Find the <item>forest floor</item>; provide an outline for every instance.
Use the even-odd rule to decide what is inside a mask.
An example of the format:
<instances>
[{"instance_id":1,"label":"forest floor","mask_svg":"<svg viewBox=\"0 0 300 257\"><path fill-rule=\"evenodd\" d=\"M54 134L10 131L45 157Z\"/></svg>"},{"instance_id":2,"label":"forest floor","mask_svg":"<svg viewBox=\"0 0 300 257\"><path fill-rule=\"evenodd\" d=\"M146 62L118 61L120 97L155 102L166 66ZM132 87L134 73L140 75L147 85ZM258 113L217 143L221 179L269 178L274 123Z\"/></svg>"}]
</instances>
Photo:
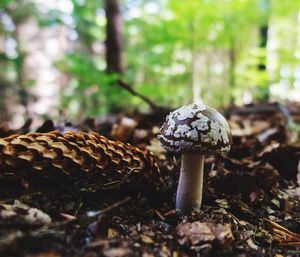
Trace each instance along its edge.
<instances>
[{"instance_id":1,"label":"forest floor","mask_svg":"<svg viewBox=\"0 0 300 257\"><path fill-rule=\"evenodd\" d=\"M160 178L146 187L130 191L116 189L98 192L96 186L87 184L83 181L65 184L57 182L53 185L32 187L24 181L17 185L0 175L0 256L7 257L19 256L36 257L66 257L70 256L87 257L106 256L110 257L137 256L149 257L156 256L170 256L174 257L193 256L234 256L238 257L257 256L300 256L300 105L295 103L284 104L262 104L228 108L225 113L233 132L233 149L226 155L208 156L205 160L204 192L202 209L187 216L178 216L174 209L175 196L179 175L180 157L166 153L160 146L156 138L159 128L165 116L164 112L150 114L118 115L99 120L89 120L75 127L80 130L92 130L109 137L150 149L159 158ZM30 129L30 121L17 132L6 128L0 129L0 138L15 133L27 133ZM54 129L53 123L48 121L38 130L46 132ZM68 130L70 125L61 125L55 129Z\"/></svg>"}]
</instances>

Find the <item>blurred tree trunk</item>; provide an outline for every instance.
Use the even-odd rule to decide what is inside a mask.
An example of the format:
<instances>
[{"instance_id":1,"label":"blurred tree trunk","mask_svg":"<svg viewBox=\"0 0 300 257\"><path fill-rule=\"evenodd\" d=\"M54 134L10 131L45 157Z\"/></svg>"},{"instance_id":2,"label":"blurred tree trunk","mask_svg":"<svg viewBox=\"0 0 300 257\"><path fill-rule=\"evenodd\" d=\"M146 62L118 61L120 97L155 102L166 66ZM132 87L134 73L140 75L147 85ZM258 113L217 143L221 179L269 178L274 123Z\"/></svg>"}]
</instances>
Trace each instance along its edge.
<instances>
[{"instance_id":1,"label":"blurred tree trunk","mask_svg":"<svg viewBox=\"0 0 300 257\"><path fill-rule=\"evenodd\" d=\"M105 10L107 21L106 31L107 35L105 43L106 45L106 55L107 71L110 72L123 73L124 69L123 64L123 57L122 53L123 47L122 28L123 26L119 0L105 0Z\"/></svg>"},{"instance_id":2,"label":"blurred tree trunk","mask_svg":"<svg viewBox=\"0 0 300 257\"><path fill-rule=\"evenodd\" d=\"M269 23L271 7L271 0L260 0L260 8L264 15L264 18L258 29L259 35L259 43L258 47L260 52L259 59L257 65L257 71L259 75L263 78L267 71L267 49L268 39ZM261 101L268 101L269 99L270 94L268 84L269 82L265 79L261 79L257 82L256 89L256 94L255 96L256 100Z\"/></svg>"},{"instance_id":3,"label":"blurred tree trunk","mask_svg":"<svg viewBox=\"0 0 300 257\"><path fill-rule=\"evenodd\" d=\"M232 37L230 42L229 57L229 103L233 105L234 101L233 92L236 85L235 71L236 69L236 45L234 37Z\"/></svg>"},{"instance_id":4,"label":"blurred tree trunk","mask_svg":"<svg viewBox=\"0 0 300 257\"><path fill-rule=\"evenodd\" d=\"M18 53L18 56L16 61L17 81L16 81L18 85L19 89L19 94L20 102L24 108L25 112L25 119L27 119L30 117L28 103L29 94L28 93L25 84L26 79L26 75L24 73L24 62L26 57L26 53L21 49L20 44L19 38L17 33L16 32L15 38L17 45L16 49ZM18 29L15 30L18 31Z\"/></svg>"},{"instance_id":5,"label":"blurred tree trunk","mask_svg":"<svg viewBox=\"0 0 300 257\"><path fill-rule=\"evenodd\" d=\"M0 96L1 94L0 103L0 123L6 123L11 121L11 118L13 114L12 109L12 105L10 104L15 102L13 101L16 99L12 99L12 95L14 94L11 94L12 88L13 85L12 85L7 81L4 79L0 77Z\"/></svg>"},{"instance_id":6,"label":"blurred tree trunk","mask_svg":"<svg viewBox=\"0 0 300 257\"><path fill-rule=\"evenodd\" d=\"M264 25L260 27L259 30L260 41L259 46L261 49L265 49L266 51L268 39L268 25ZM264 56L258 65L258 70L263 71L267 70L266 69L266 56Z\"/></svg>"},{"instance_id":7,"label":"blurred tree trunk","mask_svg":"<svg viewBox=\"0 0 300 257\"><path fill-rule=\"evenodd\" d=\"M13 11L8 8L5 9L5 10L12 20L15 26L15 30L12 32L12 36L16 42L16 50L18 54L18 55L15 61L16 77L16 83L18 87L18 94L20 101L21 105L24 107L25 115L25 119L27 119L30 117L28 103L29 94L27 91L25 83L26 79L26 75L24 73L24 66L26 55L21 46L20 38L19 34L20 30L20 25L22 24L23 20L18 20L18 18L14 15Z\"/></svg>"},{"instance_id":8,"label":"blurred tree trunk","mask_svg":"<svg viewBox=\"0 0 300 257\"><path fill-rule=\"evenodd\" d=\"M106 53L107 73L117 73L121 74L124 72L123 57L123 25L120 4L119 0L105 0L105 11L107 20L106 31L106 39L105 43L106 47ZM126 90L133 95L139 97L144 101L149 104L152 109L158 109L159 107L147 97L141 94L136 91L128 84L121 79L117 80L117 85Z\"/></svg>"},{"instance_id":9,"label":"blurred tree trunk","mask_svg":"<svg viewBox=\"0 0 300 257\"><path fill-rule=\"evenodd\" d=\"M201 101L201 79L200 81L201 73L201 69L200 71L201 63L201 55L199 52L195 51L193 51L192 56L192 79L193 97L193 102L200 103Z\"/></svg>"},{"instance_id":10,"label":"blurred tree trunk","mask_svg":"<svg viewBox=\"0 0 300 257\"><path fill-rule=\"evenodd\" d=\"M268 32L268 24L264 25L259 28L259 37L260 41L259 44L259 48L262 53L262 54L259 59L259 61L257 65L257 69L260 74L263 74L267 72L266 68L267 62L267 52ZM269 101L270 95L268 84L268 81L264 80L262 80L258 83L257 88L256 99L259 101Z\"/></svg>"},{"instance_id":11,"label":"blurred tree trunk","mask_svg":"<svg viewBox=\"0 0 300 257\"><path fill-rule=\"evenodd\" d=\"M193 102L199 103L203 102L202 96L203 97L202 93L203 87L202 89L203 78L201 77L202 53L201 55L202 50L199 46L199 39L201 31L199 24L201 24L200 17L196 15L193 19L192 23L190 25L192 35L191 46L191 54L192 54L191 58L192 58L191 62L192 80L192 84Z\"/></svg>"}]
</instances>

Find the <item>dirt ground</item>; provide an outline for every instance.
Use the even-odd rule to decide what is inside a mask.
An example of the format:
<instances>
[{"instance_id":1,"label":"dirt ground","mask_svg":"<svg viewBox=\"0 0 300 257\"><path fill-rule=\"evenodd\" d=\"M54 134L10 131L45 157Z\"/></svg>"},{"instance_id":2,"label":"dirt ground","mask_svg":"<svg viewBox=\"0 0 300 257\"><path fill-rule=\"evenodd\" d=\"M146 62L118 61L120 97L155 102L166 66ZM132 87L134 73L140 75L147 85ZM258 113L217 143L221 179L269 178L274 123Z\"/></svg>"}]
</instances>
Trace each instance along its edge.
<instances>
[{"instance_id":1,"label":"dirt ground","mask_svg":"<svg viewBox=\"0 0 300 257\"><path fill-rule=\"evenodd\" d=\"M133 179L124 181L105 188L99 186L96 179L72 178L67 176L29 181L17 173L6 174L0 170L0 256L7 257L19 256L36 257L66 257L71 256L84 257L105 256L109 257L138 256L148 257L157 256L181 257L186 256L234 256L238 257L257 256L300 256L300 105L295 103L275 104L258 104L241 107L230 107L223 112L232 128L233 144L231 151L226 155L206 156L205 161L204 188L203 205L201 210L185 216L179 216L175 211L175 196L178 182L180 165L180 156L170 154L162 149L156 137L167 110L149 114L120 114L97 120L89 119L78 125L64 124L54 125L52 121L46 121L38 130L39 132L76 130L95 131L112 139L128 142L141 148L146 148L152 151L158 159L160 174L153 179L141 181ZM24 134L32 130L29 120L23 127L16 131L6 127L0 128L0 138L16 133Z\"/></svg>"}]
</instances>

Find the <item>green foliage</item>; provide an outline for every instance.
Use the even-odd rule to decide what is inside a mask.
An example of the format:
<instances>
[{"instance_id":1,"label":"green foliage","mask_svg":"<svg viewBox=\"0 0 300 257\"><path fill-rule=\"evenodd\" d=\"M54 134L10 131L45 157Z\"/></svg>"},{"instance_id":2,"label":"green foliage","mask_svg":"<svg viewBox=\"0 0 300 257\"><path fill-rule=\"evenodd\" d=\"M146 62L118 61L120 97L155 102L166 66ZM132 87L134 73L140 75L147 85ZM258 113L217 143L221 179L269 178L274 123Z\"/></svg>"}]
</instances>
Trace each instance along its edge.
<instances>
[{"instance_id":1,"label":"green foliage","mask_svg":"<svg viewBox=\"0 0 300 257\"><path fill-rule=\"evenodd\" d=\"M4 8L11 2L13 1L11 0L1 0L1 2L0 11L3 7Z\"/></svg>"},{"instance_id":2,"label":"green foliage","mask_svg":"<svg viewBox=\"0 0 300 257\"><path fill-rule=\"evenodd\" d=\"M127 61L129 64L129 69L136 69L133 71L130 70L130 75L143 73L145 85L157 85L157 91L161 92L163 86L167 89L165 91L171 90L178 96L182 95L183 90L185 95L169 101L165 99L164 103L178 105L190 101L192 95L191 88L191 69L192 55L196 53L201 53L206 54L207 50L213 52L221 48L225 55L230 48L233 40L238 48L248 44L250 34L253 27L252 23L259 21L261 13L256 11L253 7L258 6L258 1L220 1L186 1L169 0L165 6L159 2L155 2L161 9L158 13L152 14L147 13L146 9L141 4L142 15L138 18L127 21ZM204 77L203 81L207 80L205 72L208 67L200 67L201 71L201 77ZM218 85L214 82L214 91L218 92L223 85ZM215 105L219 105L224 101L218 97L219 100L214 102ZM133 81L137 77L129 78ZM143 54L136 55L137 51ZM216 100L216 96L211 98Z\"/></svg>"},{"instance_id":3,"label":"green foliage","mask_svg":"<svg viewBox=\"0 0 300 257\"><path fill-rule=\"evenodd\" d=\"M174 107L192 101L193 75L197 69L202 90L201 96L205 102L215 106L221 106L234 102L241 103L245 92L251 93L253 98L260 101L266 101L272 93L271 86L278 83L283 79L289 82L290 86L287 90L292 89L295 79L295 70L299 69L299 19L300 1L262 0L189 0L185 1L171 0L126 0L121 2L124 21L124 38L125 72L122 78L140 92L162 105ZM93 0L56 0L57 5L42 13L37 2L30 0L20 6L16 0L2 0L0 12L10 16L15 24L22 24L28 19L36 19L43 30L49 27L62 26L74 36L67 39L69 44L67 52L55 66L68 82L61 86L61 105L70 115L86 117L92 115L98 115L124 108L128 109L137 108L145 110L147 105L115 84L120 77L114 74L108 75L106 71L104 42L106 35L106 20L102 2ZM27 46L16 45L17 57L10 57L4 50L0 52L0 78L16 83L22 71ZM16 32L6 29L0 22L0 34L4 39L11 38L17 39ZM25 88L34 86L34 79L22 82ZM265 27L269 29L265 39L260 35L260 30ZM200 56L199 64L192 66L195 56ZM282 75L286 66L289 70L288 75ZM69 8L59 8L59 4L67 4ZM266 40L267 45L262 44Z\"/></svg>"},{"instance_id":4,"label":"green foliage","mask_svg":"<svg viewBox=\"0 0 300 257\"><path fill-rule=\"evenodd\" d=\"M71 109L70 117L72 112L83 115L83 117L94 116L117 110L122 107L126 106L128 101L128 95L118 87L116 82L119 78L119 75L115 74L107 74L101 68L103 65L103 60L100 58L92 58L83 54L72 53L66 56L64 59L57 63L57 67L67 75L69 76L70 80L63 97L62 108L68 110L69 106Z\"/></svg>"}]
</instances>

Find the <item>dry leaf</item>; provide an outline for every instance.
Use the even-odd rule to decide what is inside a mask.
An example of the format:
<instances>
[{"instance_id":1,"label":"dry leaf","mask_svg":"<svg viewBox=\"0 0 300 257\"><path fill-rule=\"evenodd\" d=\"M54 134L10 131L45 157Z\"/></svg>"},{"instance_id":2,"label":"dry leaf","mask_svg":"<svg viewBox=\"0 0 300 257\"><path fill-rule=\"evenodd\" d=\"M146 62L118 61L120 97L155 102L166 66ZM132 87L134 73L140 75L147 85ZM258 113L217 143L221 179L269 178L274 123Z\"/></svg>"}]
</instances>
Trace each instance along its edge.
<instances>
[{"instance_id":1,"label":"dry leaf","mask_svg":"<svg viewBox=\"0 0 300 257\"><path fill-rule=\"evenodd\" d=\"M199 245L204 243L216 241L221 244L226 245L230 244L233 239L233 235L232 233L230 224L218 224L195 222L191 223L187 222L188 223L182 223L178 225L176 229L176 233L179 238L178 242L182 245Z\"/></svg>"},{"instance_id":2,"label":"dry leaf","mask_svg":"<svg viewBox=\"0 0 300 257\"><path fill-rule=\"evenodd\" d=\"M146 243L147 244L154 244L154 242L152 238L146 235L141 235L141 238L142 242Z\"/></svg>"},{"instance_id":3,"label":"dry leaf","mask_svg":"<svg viewBox=\"0 0 300 257\"><path fill-rule=\"evenodd\" d=\"M298 170L297 177L297 182L300 187L300 158L298 163L297 170Z\"/></svg>"},{"instance_id":4,"label":"dry leaf","mask_svg":"<svg viewBox=\"0 0 300 257\"><path fill-rule=\"evenodd\" d=\"M118 230L114 228L108 228L107 234L107 238L113 238L119 235L120 234Z\"/></svg>"},{"instance_id":5,"label":"dry leaf","mask_svg":"<svg viewBox=\"0 0 300 257\"><path fill-rule=\"evenodd\" d=\"M134 119L126 117L123 117L120 122L119 124L114 124L111 132L111 136L116 140L118 140L124 142L128 141L128 140L131 136L134 130L137 125L137 123Z\"/></svg>"},{"instance_id":6,"label":"dry leaf","mask_svg":"<svg viewBox=\"0 0 300 257\"><path fill-rule=\"evenodd\" d=\"M49 215L36 208L32 208L18 201L15 201L14 205L2 204L0 204L0 220L17 219L22 222L26 224L35 225L42 226L40 225L45 225L51 223L51 219Z\"/></svg>"},{"instance_id":7,"label":"dry leaf","mask_svg":"<svg viewBox=\"0 0 300 257\"><path fill-rule=\"evenodd\" d=\"M247 241L248 246L253 249L256 250L258 249L258 247L253 241L251 238L248 238Z\"/></svg>"},{"instance_id":8,"label":"dry leaf","mask_svg":"<svg viewBox=\"0 0 300 257\"><path fill-rule=\"evenodd\" d=\"M107 257L120 257L131 256L132 252L129 247L125 247L111 248L109 247L103 250L103 255Z\"/></svg>"}]
</instances>

